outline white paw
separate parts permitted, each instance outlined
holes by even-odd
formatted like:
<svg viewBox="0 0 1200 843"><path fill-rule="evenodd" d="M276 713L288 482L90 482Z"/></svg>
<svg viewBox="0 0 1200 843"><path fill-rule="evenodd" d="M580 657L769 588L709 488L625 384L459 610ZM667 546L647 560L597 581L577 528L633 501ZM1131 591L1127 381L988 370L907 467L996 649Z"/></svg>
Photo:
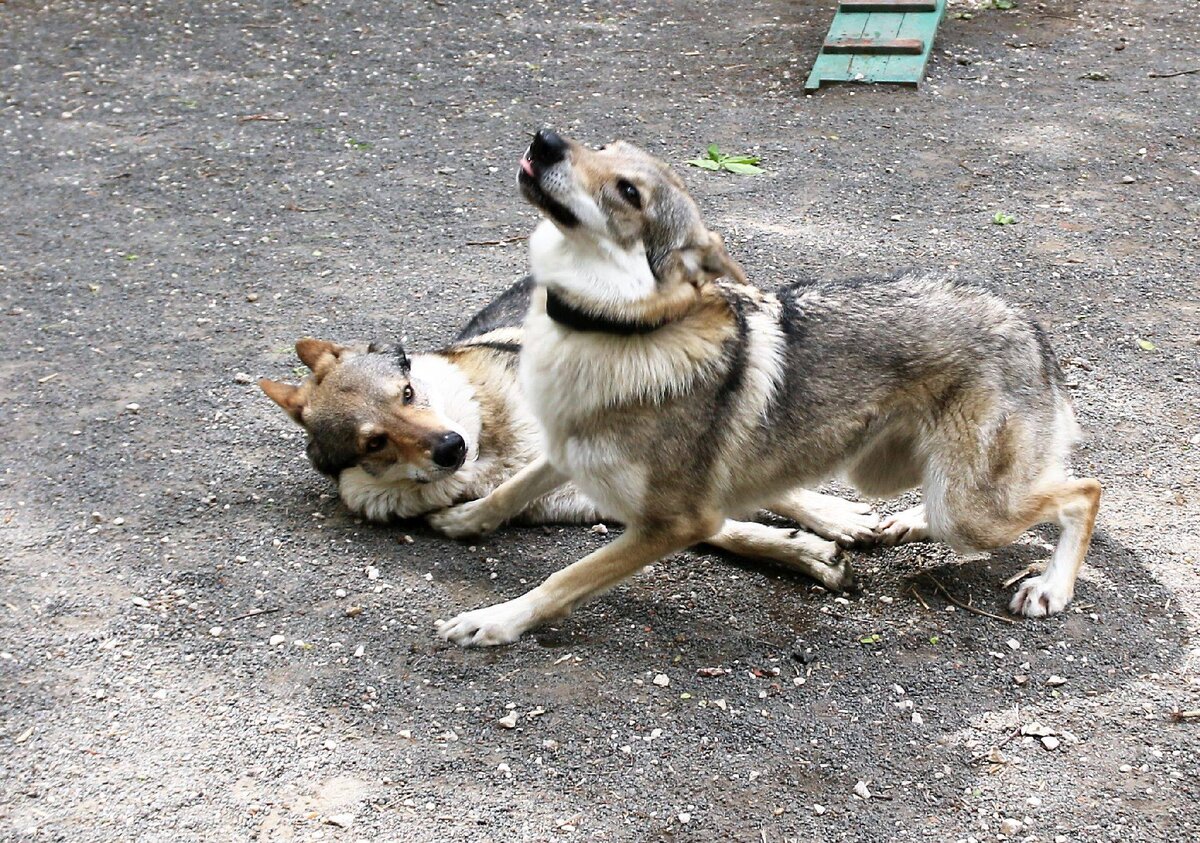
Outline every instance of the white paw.
<svg viewBox="0 0 1200 843"><path fill-rule="evenodd" d="M436 530L452 538L465 538L484 535L494 531L500 524L489 515L486 498L450 507L430 514L427 518L428 523Z"/></svg>
<svg viewBox="0 0 1200 843"><path fill-rule="evenodd" d="M818 535L846 546L874 539L880 523L879 517L868 504L851 501L840 501L838 505L824 508L813 513L809 528Z"/></svg>
<svg viewBox="0 0 1200 843"><path fill-rule="evenodd" d="M923 509L919 508L904 511L888 517L879 526L876 533L876 538L879 543L885 545L895 545L904 543L924 541L928 540L928 525L925 519Z"/></svg>
<svg viewBox="0 0 1200 843"><path fill-rule="evenodd" d="M1071 590L1062 583L1048 578L1044 574L1026 580L1014 595L1009 607L1011 612L1029 617L1043 617L1061 612L1073 597Z"/></svg>
<svg viewBox="0 0 1200 843"><path fill-rule="evenodd" d="M827 556L823 554L818 557L818 564L812 565L809 569L809 574L822 585L832 591L844 591L854 584L854 577L849 555L832 542L828 542L830 552Z"/></svg>
<svg viewBox="0 0 1200 843"><path fill-rule="evenodd" d="M527 599L523 597L481 609L463 613L448 621L438 619L435 623L438 633L443 639L463 647L476 646L495 646L513 643L528 629L534 625L534 615Z"/></svg>

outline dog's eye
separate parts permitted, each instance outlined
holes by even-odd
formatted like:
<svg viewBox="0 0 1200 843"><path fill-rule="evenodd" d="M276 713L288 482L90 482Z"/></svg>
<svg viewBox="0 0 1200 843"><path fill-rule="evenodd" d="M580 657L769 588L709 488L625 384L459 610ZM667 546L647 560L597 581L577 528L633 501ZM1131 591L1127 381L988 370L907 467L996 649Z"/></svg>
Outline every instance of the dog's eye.
<svg viewBox="0 0 1200 843"><path fill-rule="evenodd" d="M404 404L411 404L414 398L414 391L411 385L406 385L403 390L402 397Z"/></svg>
<svg viewBox="0 0 1200 843"><path fill-rule="evenodd" d="M381 450L387 445L388 441L387 434L379 433L371 436L366 440L365 449L367 453L375 453Z"/></svg>
<svg viewBox="0 0 1200 843"><path fill-rule="evenodd" d="M627 180L622 179L617 182L617 188L622 197L636 208L640 209L642 206L641 196L637 188Z"/></svg>

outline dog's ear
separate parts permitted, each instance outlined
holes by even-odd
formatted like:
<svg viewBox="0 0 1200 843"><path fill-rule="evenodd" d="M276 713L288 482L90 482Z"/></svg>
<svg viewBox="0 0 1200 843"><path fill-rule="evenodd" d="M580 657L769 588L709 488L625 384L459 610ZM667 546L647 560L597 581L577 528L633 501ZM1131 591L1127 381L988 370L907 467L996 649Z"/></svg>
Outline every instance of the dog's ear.
<svg viewBox="0 0 1200 843"><path fill-rule="evenodd" d="M295 349L298 357L313 373L319 381L328 371L349 349L333 342L306 337L296 342Z"/></svg>
<svg viewBox="0 0 1200 843"><path fill-rule="evenodd" d="M281 407L298 423L302 423L301 415L304 404L304 397L302 388L294 385L273 381L265 378L259 380L258 384L265 394L273 401Z"/></svg>
<svg viewBox="0 0 1200 843"><path fill-rule="evenodd" d="M669 253L655 273L661 282L688 283L698 287L722 277L728 277L745 284L746 278L740 266L728 255L720 235L715 232L706 231L700 241Z"/></svg>

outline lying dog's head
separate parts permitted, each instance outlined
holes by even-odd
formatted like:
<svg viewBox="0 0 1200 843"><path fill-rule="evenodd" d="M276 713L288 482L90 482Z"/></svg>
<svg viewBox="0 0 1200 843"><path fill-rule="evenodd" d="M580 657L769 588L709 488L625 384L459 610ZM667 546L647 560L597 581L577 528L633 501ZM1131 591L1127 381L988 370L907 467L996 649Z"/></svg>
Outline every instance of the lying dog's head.
<svg viewBox="0 0 1200 843"><path fill-rule="evenodd" d="M316 469L336 479L345 470L355 466L380 479L427 482L461 468L469 450L463 436L442 413L431 391L412 381L410 363L402 348L363 347L353 348L307 337L296 343L296 354L313 373L299 386L263 379L258 382L263 391L308 432L307 454Z"/></svg>
<svg viewBox="0 0 1200 843"><path fill-rule="evenodd" d="M676 174L664 163L631 144L619 140L594 150L545 129L538 132L520 163L517 182L525 199L544 213L554 227L543 224L530 242L534 274L541 283L560 283L602 303L627 304L674 292L672 288L687 284L696 287L723 275L745 280L740 268L727 254L719 235L706 229L697 206ZM566 258L555 252L571 252ZM569 261L572 267L558 266Z"/></svg>

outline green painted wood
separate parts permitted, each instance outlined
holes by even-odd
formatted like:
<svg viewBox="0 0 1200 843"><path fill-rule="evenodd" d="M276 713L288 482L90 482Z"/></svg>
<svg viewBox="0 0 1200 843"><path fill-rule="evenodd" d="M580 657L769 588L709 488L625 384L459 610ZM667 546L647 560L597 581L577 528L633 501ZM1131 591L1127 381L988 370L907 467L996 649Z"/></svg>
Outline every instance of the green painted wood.
<svg viewBox="0 0 1200 843"><path fill-rule="evenodd" d="M841 11L848 12L911 12L934 11L936 7L936 0L842 0L840 7Z"/></svg>
<svg viewBox="0 0 1200 843"><path fill-rule="evenodd" d="M819 87L821 80L849 79L849 67L853 56L846 54L828 54L820 52L815 62L806 85L810 89ZM870 13L843 13L839 11L833 19L826 40L835 40L861 37Z"/></svg>
<svg viewBox="0 0 1200 843"><path fill-rule="evenodd" d="M853 12L838 8L825 42L867 38L877 40L920 39L924 50L918 55L881 55L857 53L830 53L823 49L817 57L805 86L810 91L827 82L889 83L917 85L924 75L938 26L945 12L947 0L934 0L934 11L902 12Z"/></svg>
<svg viewBox="0 0 1200 843"><path fill-rule="evenodd" d="M871 12L868 17L863 33L863 37L879 41L893 41L900 29L905 14L892 12ZM862 53L854 56L849 66L849 78L856 81L873 82L875 75L886 68L886 58L874 54Z"/></svg>

